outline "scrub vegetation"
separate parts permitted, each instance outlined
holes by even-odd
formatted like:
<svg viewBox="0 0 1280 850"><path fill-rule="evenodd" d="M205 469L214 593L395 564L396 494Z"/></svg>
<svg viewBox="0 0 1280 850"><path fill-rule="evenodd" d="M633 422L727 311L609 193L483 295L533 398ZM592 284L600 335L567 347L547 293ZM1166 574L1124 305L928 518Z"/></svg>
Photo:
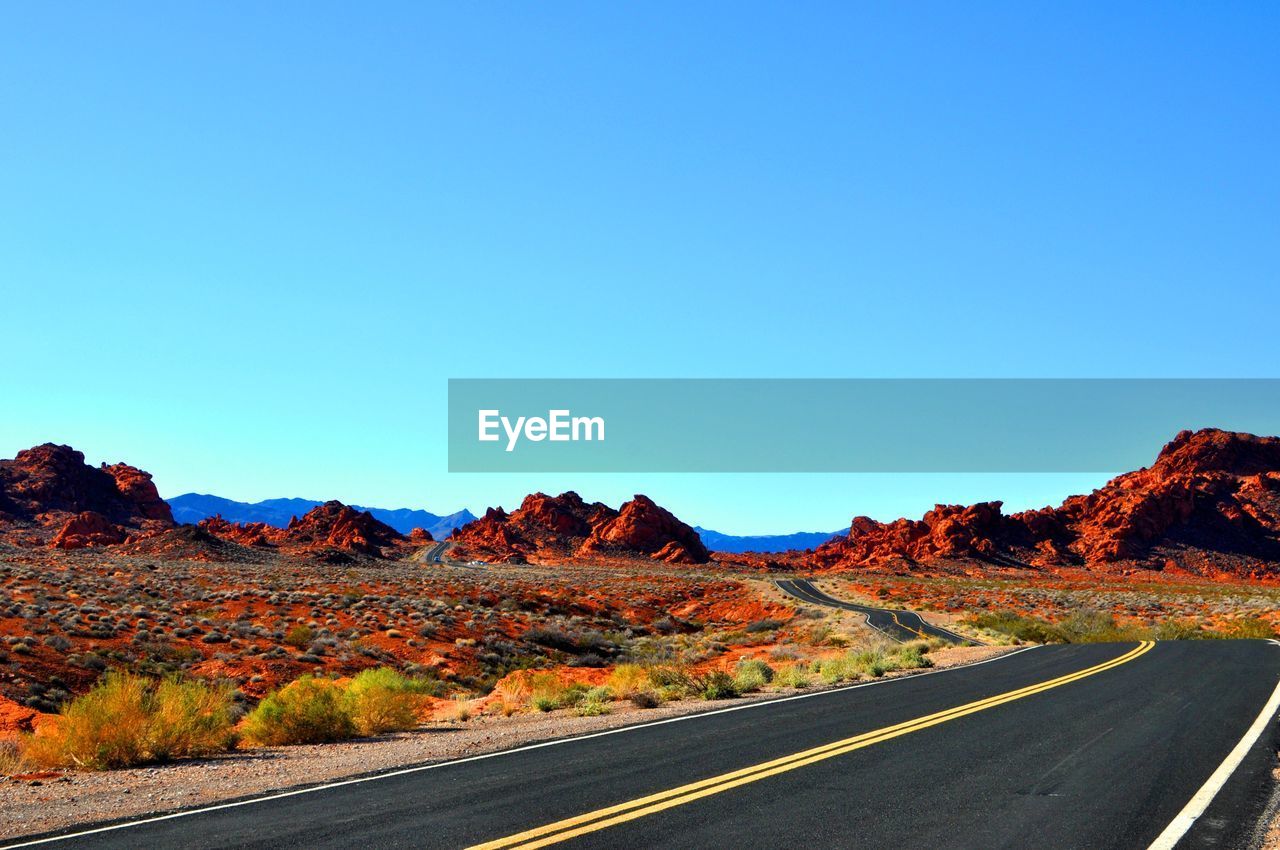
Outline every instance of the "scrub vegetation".
<svg viewBox="0 0 1280 850"><path fill-rule="evenodd" d="M1056 623L1037 617L1006 611L978 614L969 619L969 624L976 628L1005 637L1014 642L1061 643L1131 642L1145 640L1248 639L1269 639L1277 636L1274 627L1260 617L1246 616L1226 620L1215 629L1191 619L1170 619L1156 623L1122 622L1108 612L1093 610L1080 610Z"/></svg>

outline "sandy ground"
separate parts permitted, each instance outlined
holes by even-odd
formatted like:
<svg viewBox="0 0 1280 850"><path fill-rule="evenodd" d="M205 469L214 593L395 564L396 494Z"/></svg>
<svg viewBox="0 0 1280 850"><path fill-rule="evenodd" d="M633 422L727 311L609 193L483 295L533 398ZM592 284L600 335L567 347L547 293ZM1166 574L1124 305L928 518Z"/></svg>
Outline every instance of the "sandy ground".
<svg viewBox="0 0 1280 850"><path fill-rule="evenodd" d="M545 713L523 713L505 717L484 714L464 722L433 723L413 732L335 744L254 749L207 760L189 760L161 766L96 773L74 772L11 780L0 785L0 838L12 838L98 822L165 812L412 765L425 764L512 748L523 744L576 735L787 695L776 691L720 702L686 700L643 711L625 702L614 702L612 714L595 717L577 717L568 710ZM983 660L1010 651L1009 647L961 647L931 651L936 670ZM892 676L911 675L919 671L903 671Z"/></svg>

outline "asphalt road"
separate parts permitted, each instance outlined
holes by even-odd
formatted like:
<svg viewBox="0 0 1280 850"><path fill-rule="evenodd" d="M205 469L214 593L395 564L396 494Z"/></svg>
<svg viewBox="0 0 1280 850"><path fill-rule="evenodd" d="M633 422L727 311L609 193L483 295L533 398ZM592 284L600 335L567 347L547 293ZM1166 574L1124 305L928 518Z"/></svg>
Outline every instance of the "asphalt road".
<svg viewBox="0 0 1280 850"><path fill-rule="evenodd" d="M896 641L908 641L923 638L935 637L954 642L980 642L940 627L929 624L918 613L899 610L891 610L852 603L832 597L819 589L806 579L776 580L775 585L789 595L808 603L858 612L864 614L868 625Z"/></svg>
<svg viewBox="0 0 1280 850"><path fill-rule="evenodd" d="M1280 647L1263 641L1204 641L1038 647L975 665L699 715L281 797L68 838L53 845L98 848L175 848L466 847L525 833L498 846L638 847L1097 848L1146 848L1167 827L1235 748L1248 753L1178 848L1237 847L1259 817L1278 738L1274 717L1252 748L1237 746L1273 695L1280 677ZM557 822L595 812L579 822ZM527 834L551 823L550 832Z"/></svg>

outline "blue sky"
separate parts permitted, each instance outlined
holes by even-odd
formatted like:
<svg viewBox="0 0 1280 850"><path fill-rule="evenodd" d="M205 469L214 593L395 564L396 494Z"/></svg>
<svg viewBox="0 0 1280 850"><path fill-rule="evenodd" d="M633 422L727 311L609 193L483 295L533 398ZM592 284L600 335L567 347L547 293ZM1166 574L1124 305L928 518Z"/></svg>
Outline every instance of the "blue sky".
<svg viewBox="0 0 1280 850"><path fill-rule="evenodd" d="M1280 8L1273 4L803 4L338 4L29 4L0 11L0 270L4 363L0 376L0 457L45 439L74 444L95 461L125 459L153 472L165 496L193 490L247 499L291 495L443 510L514 503L527 491L571 488L609 502L643 490L691 521L741 534L843 526L852 514L918 514L934 502L1002 498L1015 507L1051 503L1106 476L452 476L445 473L444 410L447 377L1274 376L1280 285Z"/></svg>

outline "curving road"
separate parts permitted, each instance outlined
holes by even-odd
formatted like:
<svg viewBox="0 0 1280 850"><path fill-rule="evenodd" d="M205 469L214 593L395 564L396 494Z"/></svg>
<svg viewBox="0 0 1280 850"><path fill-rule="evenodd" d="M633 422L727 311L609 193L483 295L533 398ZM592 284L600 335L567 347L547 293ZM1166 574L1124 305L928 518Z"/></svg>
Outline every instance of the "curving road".
<svg viewBox="0 0 1280 850"><path fill-rule="evenodd" d="M1265 805L1278 739L1275 714L1280 704L1280 648L1260 640L1037 646L980 664L763 702L731 704L719 710L295 792L43 840L37 846L100 848L530 848L556 845L577 848L821 847L1099 850L1245 847Z"/></svg>
<svg viewBox="0 0 1280 850"><path fill-rule="evenodd" d="M892 610L857 604L838 599L823 592L806 579L780 580L774 582L777 587L792 597L811 604L848 610L864 614L867 624L893 640L901 642L924 638L936 638L959 643L983 643L977 640L926 622L919 614L910 611Z"/></svg>

